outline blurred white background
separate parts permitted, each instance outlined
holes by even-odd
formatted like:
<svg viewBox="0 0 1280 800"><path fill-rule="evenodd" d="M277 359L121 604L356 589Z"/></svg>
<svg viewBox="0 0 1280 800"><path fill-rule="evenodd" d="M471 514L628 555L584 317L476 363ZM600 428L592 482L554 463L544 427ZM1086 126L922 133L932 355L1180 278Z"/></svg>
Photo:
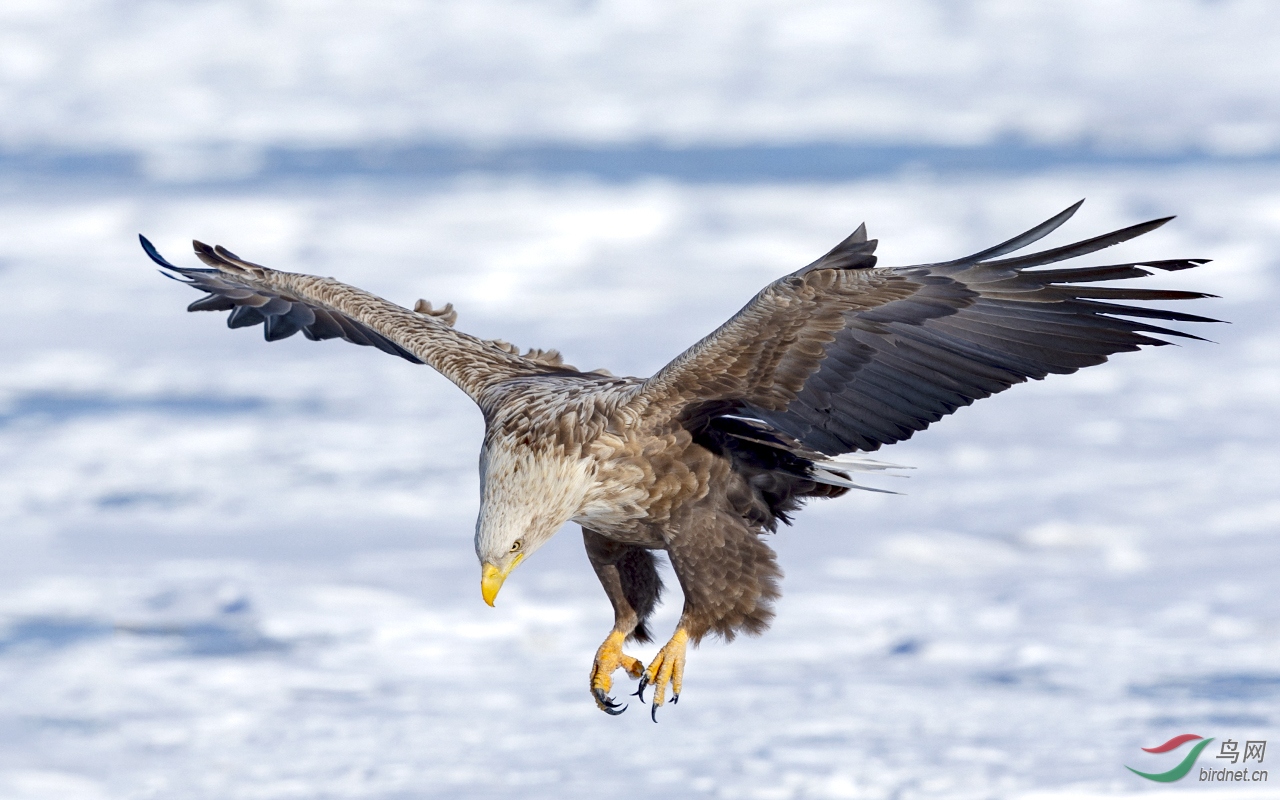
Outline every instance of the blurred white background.
<svg viewBox="0 0 1280 800"><path fill-rule="evenodd" d="M344 3L210 2L5 2L0 18L0 424L0 798L357 798L642 796L943 798L1137 796L1152 787L1123 766L1159 772L1177 761L1140 752L1181 732L1241 740L1276 738L1280 445L1276 254L1280 251L1280 12L1263 2L987 3ZM900 497L861 495L814 505L774 539L787 574L776 626L762 638L708 644L691 654L682 701L652 724L640 707L614 720L597 711L585 689L590 658L612 619L572 526L512 577L496 610L482 605L471 541L481 420L469 401L438 375L363 347L292 339L267 346L256 329L226 331L221 315L184 313L195 292L158 277L135 243L142 231L180 265L194 236L274 267L332 275L399 301L455 302L463 330L562 351L577 366L647 375L731 314L764 283L815 258L865 219L887 265L939 260L978 250L1033 225L1083 196L1090 201L1051 245L1174 212L1173 224L1096 259L1214 257L1207 267L1157 280L1222 295L1187 309L1232 322L1200 333L1214 340L1152 350L987 399L882 455L917 467ZM679 606L674 589L657 627L669 627ZM1226 786L1221 797L1265 796Z"/></svg>

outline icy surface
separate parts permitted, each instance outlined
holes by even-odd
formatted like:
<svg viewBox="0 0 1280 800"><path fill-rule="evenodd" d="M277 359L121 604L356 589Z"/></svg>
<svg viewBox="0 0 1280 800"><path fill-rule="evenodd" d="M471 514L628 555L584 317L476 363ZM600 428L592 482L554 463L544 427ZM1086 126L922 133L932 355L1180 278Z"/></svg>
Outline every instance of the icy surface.
<svg viewBox="0 0 1280 800"><path fill-rule="evenodd" d="M253 172L265 148L444 140L478 146L515 141L667 143L837 141L978 145L1013 139L1047 145L1244 155L1280 152L1280 47L1280 17L1269 0L1053 0L1026 4L1002 0L726 0L690 3L673 0L471 0L460 2L289 0L8 0L0 6L0 107L21 112L0 114L0 149L128 150L146 153L151 174L162 177Z"/></svg>
<svg viewBox="0 0 1280 800"><path fill-rule="evenodd" d="M897 179L841 185L737 187L462 181L437 188L330 183L218 193L19 186L0 196L0 276L7 300L0 336L0 796L7 798L593 797L608 796L1058 798L1147 792L1122 765L1160 766L1140 751L1185 731L1223 738L1280 739L1280 609L1274 589L1280 520L1280 328L1276 318L1280 173L1214 171ZM188 263L192 235L274 267L333 275L398 301L455 302L465 331L563 351L577 366L646 375L726 318L767 281L813 259L865 218L886 264L953 258L1003 239L1086 195L1091 200L1054 244L1176 211L1174 224L1098 258L1213 256L1214 264L1158 281L1222 294L1191 309L1233 322L1196 331L1215 339L1120 356L1104 366L1022 387L976 404L880 456L917 467L899 497L862 494L814 505L774 539L787 575L776 624L763 638L709 643L691 654L683 697L653 724L637 706L616 720L598 712L586 692L587 667L611 615L571 528L513 575L494 610L481 604L471 540L481 419L466 397L428 369L342 342L262 342L259 329L226 331L220 315L182 312L196 294L152 271L132 237L144 231L172 261ZM674 623L678 593L660 611L659 631ZM1262 796L1227 786L1217 796Z"/></svg>

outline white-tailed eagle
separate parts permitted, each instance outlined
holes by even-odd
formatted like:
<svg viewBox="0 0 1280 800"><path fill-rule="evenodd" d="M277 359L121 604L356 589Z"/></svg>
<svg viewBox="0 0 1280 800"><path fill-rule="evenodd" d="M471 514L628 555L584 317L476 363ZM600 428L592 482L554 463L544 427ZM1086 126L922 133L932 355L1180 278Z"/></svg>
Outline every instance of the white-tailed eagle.
<svg viewBox="0 0 1280 800"><path fill-rule="evenodd" d="M618 667L653 690L651 711L680 695L687 643L711 634L761 633L769 624L781 574L765 537L810 498L839 496L856 485L848 473L885 465L848 456L904 440L955 410L1020 382L1102 363L1113 353L1168 343L1158 335L1199 338L1149 321L1213 322L1204 317L1128 303L1209 297L1199 292L1107 287L1102 283L1199 266L1205 259L1152 260L1100 266L1034 269L1090 254L1149 232L1169 220L1154 220L1063 247L1009 257L1064 224L1080 204L997 246L951 262L879 268L863 226L817 261L768 285L727 322L647 379L583 372L563 363L556 351L521 351L505 342L479 339L455 329L452 306L437 310L423 300L410 310L333 279L276 271L243 260L224 249L195 242L195 252L208 269L176 267L164 260L144 237L141 244L154 262L207 295L188 306L190 311L228 311L231 328L263 324L269 342L300 333L313 340L339 338L432 366L468 394L483 412L487 430L481 451L481 502L475 537L483 597L491 606L507 575L570 520L581 525L589 558L616 613L614 627L596 653L588 685L600 708L614 715L625 709L609 696ZM654 551L666 551L685 599L675 633L647 667L622 651L627 640L650 641L647 621L662 592Z"/></svg>

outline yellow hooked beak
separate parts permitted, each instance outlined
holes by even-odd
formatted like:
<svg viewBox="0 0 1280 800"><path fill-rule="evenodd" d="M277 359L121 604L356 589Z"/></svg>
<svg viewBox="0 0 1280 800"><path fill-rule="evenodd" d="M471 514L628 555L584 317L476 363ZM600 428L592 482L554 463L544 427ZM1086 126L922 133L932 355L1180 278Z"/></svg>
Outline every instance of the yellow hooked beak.
<svg viewBox="0 0 1280 800"><path fill-rule="evenodd" d="M508 575L524 559L524 554L520 553L509 563L505 569L501 569L490 563L484 563L482 573L481 590L484 601L490 606L494 606L494 601Z"/></svg>

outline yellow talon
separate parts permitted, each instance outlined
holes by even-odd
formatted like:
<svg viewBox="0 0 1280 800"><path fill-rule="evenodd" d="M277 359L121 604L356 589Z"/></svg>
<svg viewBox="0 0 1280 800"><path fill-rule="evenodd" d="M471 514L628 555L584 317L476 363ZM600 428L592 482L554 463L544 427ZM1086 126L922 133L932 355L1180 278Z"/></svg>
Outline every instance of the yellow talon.
<svg viewBox="0 0 1280 800"><path fill-rule="evenodd" d="M671 685L673 703L677 701L681 692L688 638L688 634L682 627L675 631L670 641L659 652L648 668L642 681L642 687L647 684L653 686L654 692L651 709L651 716L656 723L656 710L665 703L665 692L667 685Z"/></svg>
<svg viewBox="0 0 1280 800"><path fill-rule="evenodd" d="M626 634L616 630L609 634L598 650L594 661L590 680L591 692L601 710L612 715L620 714L627 706L621 706L607 695L612 687L612 673L621 666L633 678L638 678L643 672L643 664L639 660L625 654L622 649Z"/></svg>

